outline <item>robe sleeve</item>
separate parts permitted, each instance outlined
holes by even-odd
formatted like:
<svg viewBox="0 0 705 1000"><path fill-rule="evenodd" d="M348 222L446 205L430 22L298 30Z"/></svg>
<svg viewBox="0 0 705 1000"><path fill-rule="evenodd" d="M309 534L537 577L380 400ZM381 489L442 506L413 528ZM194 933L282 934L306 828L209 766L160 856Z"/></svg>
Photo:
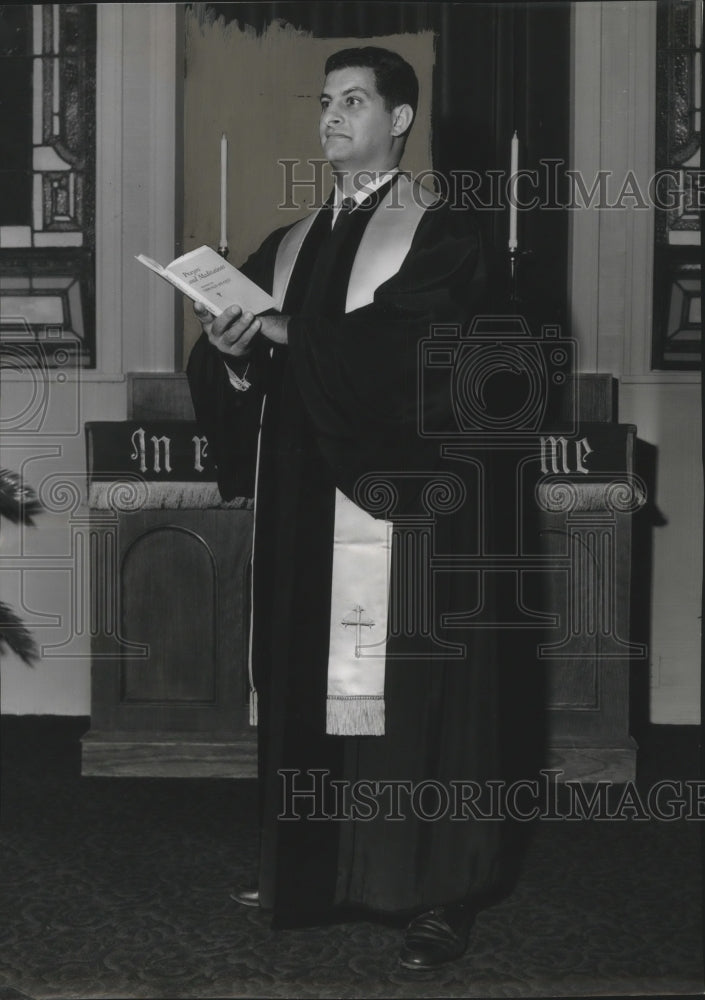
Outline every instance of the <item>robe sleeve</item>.
<svg viewBox="0 0 705 1000"><path fill-rule="evenodd" d="M334 321L315 315L293 316L289 322L289 355L299 390L315 428L319 445L342 491L359 502L355 487L359 477L369 472L396 473L414 469L433 470L440 460L437 438L426 433L454 427L453 363L430 368L423 359L435 324L445 324L465 330L473 317L484 310L486 291L486 277L478 225L471 214L443 207L426 213L417 230L409 252L399 272L376 289L373 302Z"/></svg>
<svg viewBox="0 0 705 1000"><path fill-rule="evenodd" d="M224 500L254 496L258 432L270 358L269 345L261 336L255 339L247 370L248 390L239 392L230 383L225 355L210 344L203 333L192 349L187 366L187 376L199 432L207 438L210 454L216 464L219 492ZM285 229L280 229L271 234L240 269L268 293L272 288L276 250ZM236 373L242 375L242 365L237 363L231 366Z"/></svg>

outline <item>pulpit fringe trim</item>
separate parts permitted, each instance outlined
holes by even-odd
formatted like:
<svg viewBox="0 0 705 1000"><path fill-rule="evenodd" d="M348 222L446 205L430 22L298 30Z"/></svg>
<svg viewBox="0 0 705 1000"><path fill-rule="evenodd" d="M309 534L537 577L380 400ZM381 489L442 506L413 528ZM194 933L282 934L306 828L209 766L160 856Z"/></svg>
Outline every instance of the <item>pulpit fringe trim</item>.
<svg viewBox="0 0 705 1000"><path fill-rule="evenodd" d="M94 482L90 483L88 502L90 508L132 512L145 509L238 509L249 508L253 505L251 499L242 497L223 502L216 483L203 483L184 481L158 482L139 480L113 480L108 482Z"/></svg>

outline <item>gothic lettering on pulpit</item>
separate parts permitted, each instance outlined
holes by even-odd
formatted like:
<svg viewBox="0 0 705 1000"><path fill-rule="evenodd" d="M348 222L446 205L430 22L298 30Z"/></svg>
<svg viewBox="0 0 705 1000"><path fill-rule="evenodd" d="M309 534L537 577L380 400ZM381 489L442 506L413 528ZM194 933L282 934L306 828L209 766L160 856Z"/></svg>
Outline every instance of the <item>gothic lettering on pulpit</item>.
<svg viewBox="0 0 705 1000"><path fill-rule="evenodd" d="M89 477L89 504L92 508L127 513L151 508L176 509L246 508L252 505L251 497L239 497L224 502L218 489L216 464L210 456L207 438L202 435L194 421L166 420L91 422L86 424Z"/></svg>
<svg viewBox="0 0 705 1000"><path fill-rule="evenodd" d="M127 473L136 474L149 481L198 481L211 482L216 480L215 464L210 457L207 438L199 433L195 423L187 421L122 421L118 422L93 422L87 425L88 443L92 476L117 478Z"/></svg>
<svg viewBox="0 0 705 1000"><path fill-rule="evenodd" d="M587 437L583 437L579 440L569 441L565 436L558 436L549 435L540 437L541 463L541 474L548 475L551 471L555 476L561 473L568 475L575 473L587 475L590 471L584 464L585 459L593 452L593 448L589 445ZM550 460L550 471L548 466Z"/></svg>
<svg viewBox="0 0 705 1000"><path fill-rule="evenodd" d="M206 436L196 434L191 438L194 446L194 467L196 471L200 473L205 471L205 467L200 460L207 457L208 442Z"/></svg>
<svg viewBox="0 0 705 1000"><path fill-rule="evenodd" d="M150 442L153 447L152 456L152 470L155 474L161 471L160 459L163 446L163 464L166 472L171 472L170 455L171 439L165 435L157 436L151 435ZM140 427L133 434L131 440L134 450L130 456L131 460L139 460L139 471L143 473L147 472L147 456L146 433L144 428Z"/></svg>

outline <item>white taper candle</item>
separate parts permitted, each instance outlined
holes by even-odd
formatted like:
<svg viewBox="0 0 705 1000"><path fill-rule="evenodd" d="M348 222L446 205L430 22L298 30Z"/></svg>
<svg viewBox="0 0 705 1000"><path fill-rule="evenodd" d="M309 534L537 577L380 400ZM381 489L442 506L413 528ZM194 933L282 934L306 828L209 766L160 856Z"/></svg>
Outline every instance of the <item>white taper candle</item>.
<svg viewBox="0 0 705 1000"><path fill-rule="evenodd" d="M220 173L220 249L227 248L227 163L228 143L226 135L223 131L221 138Z"/></svg>
<svg viewBox="0 0 705 1000"><path fill-rule="evenodd" d="M509 188L510 194L509 217L509 237L508 246L510 250L518 249L517 228L518 218L517 195L517 181L516 176L518 171L519 149L519 142L517 133L515 130L511 142L510 171L510 179Z"/></svg>

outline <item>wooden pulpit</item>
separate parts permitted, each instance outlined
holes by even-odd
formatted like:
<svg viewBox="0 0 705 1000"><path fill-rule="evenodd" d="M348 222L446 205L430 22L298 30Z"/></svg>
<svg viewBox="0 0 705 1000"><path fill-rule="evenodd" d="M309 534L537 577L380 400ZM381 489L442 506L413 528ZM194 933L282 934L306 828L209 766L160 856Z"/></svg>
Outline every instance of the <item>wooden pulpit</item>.
<svg viewBox="0 0 705 1000"><path fill-rule="evenodd" d="M82 743L84 775L204 776L231 777L256 775L256 732L248 720L248 657L252 499L221 502L207 446L191 418L184 377L143 377L153 384L132 409L130 420L87 424L92 586L92 724ZM513 740L520 767L525 766L523 736L532 711L543 723L540 763L560 772L559 779L628 781L636 775L636 745L629 732L629 664L645 658L645 649L630 638L632 517L645 501L643 485L634 471L635 428L612 420L610 376L583 378L583 399L572 433L546 431L527 441L520 457L507 453L509 493L529 515L525 526L515 512L519 534L505 554L490 562L509 592L504 606L515 608L514 620L505 622L507 669L508 739ZM164 419L174 411L175 386L182 401L181 419ZM526 469L526 481L516 479L516 469Z"/></svg>
<svg viewBox="0 0 705 1000"><path fill-rule="evenodd" d="M222 503L206 443L191 420L162 420L159 416L115 422L97 422L86 424L91 527L92 623L92 671L91 726L82 743L82 774L95 775L234 777L256 774L256 730L248 724L248 654L251 543L253 515L251 498Z"/></svg>

